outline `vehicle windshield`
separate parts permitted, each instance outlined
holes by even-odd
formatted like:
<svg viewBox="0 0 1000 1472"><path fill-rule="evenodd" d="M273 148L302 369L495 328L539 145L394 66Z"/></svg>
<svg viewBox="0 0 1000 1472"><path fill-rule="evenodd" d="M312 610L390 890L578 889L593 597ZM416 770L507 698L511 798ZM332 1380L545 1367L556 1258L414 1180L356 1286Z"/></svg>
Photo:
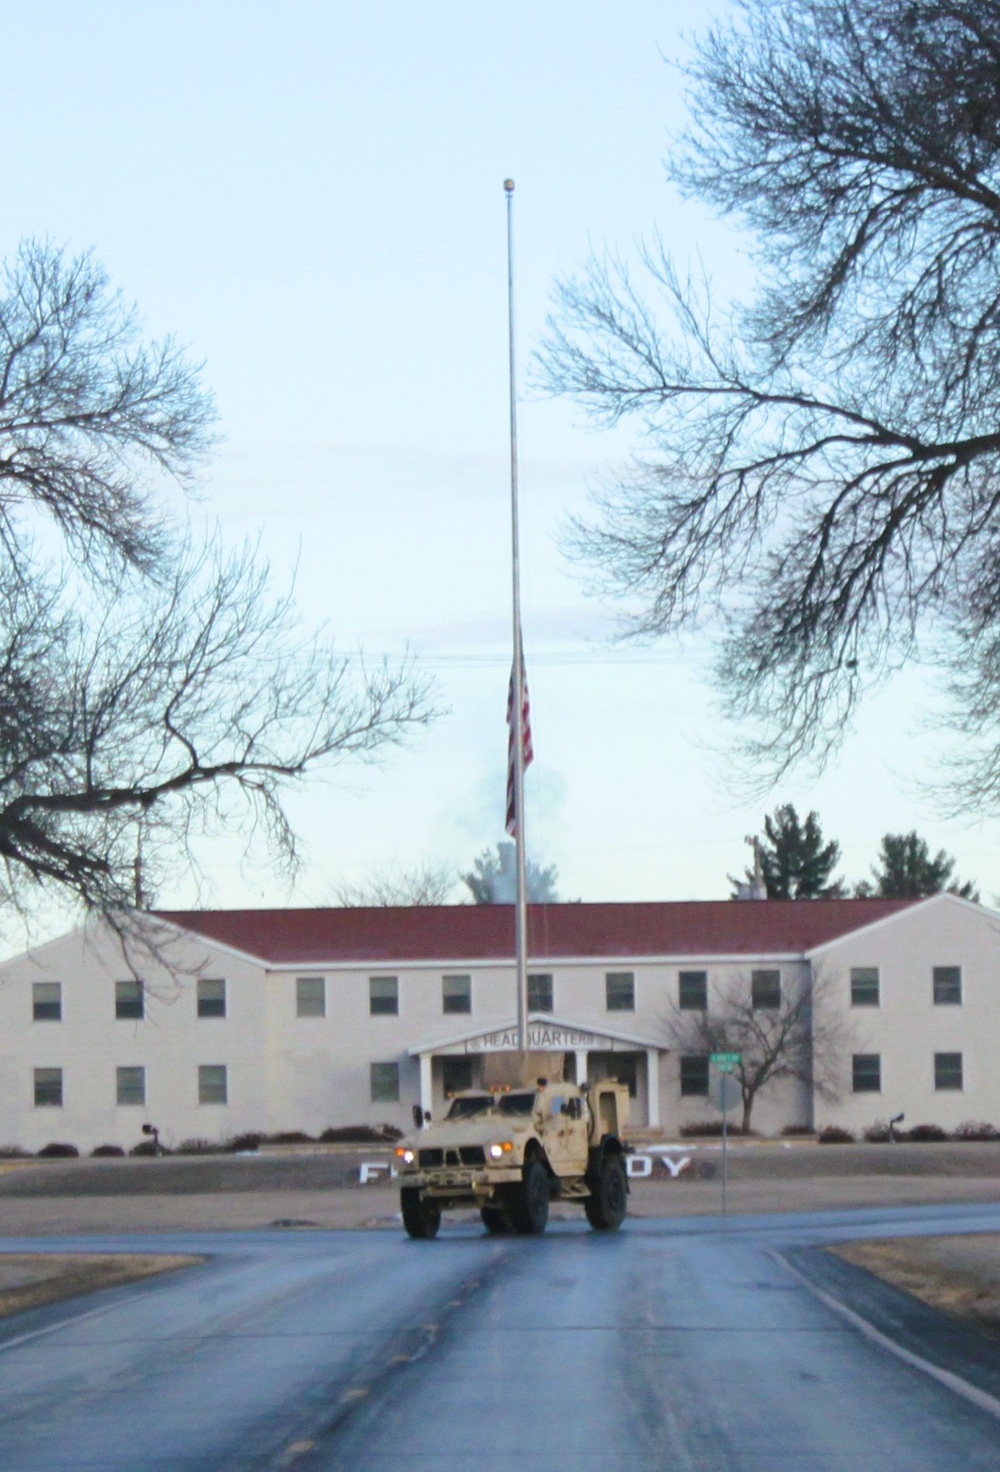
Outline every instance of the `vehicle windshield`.
<svg viewBox="0 0 1000 1472"><path fill-rule="evenodd" d="M485 1094L474 1096L460 1096L453 1099L446 1118L453 1119L470 1117L489 1110L493 1104L492 1096Z"/></svg>
<svg viewBox="0 0 1000 1472"><path fill-rule="evenodd" d="M496 1103L497 1112L506 1115L526 1116L531 1114L535 1104L536 1096L535 1092L525 1093L519 1092L506 1094L499 1097Z"/></svg>

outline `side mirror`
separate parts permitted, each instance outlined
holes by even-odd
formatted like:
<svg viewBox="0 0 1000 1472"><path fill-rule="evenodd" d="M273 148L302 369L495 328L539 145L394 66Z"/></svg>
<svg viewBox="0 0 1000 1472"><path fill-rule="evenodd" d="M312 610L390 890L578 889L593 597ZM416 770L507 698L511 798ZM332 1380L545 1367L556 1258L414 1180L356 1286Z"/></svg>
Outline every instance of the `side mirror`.
<svg viewBox="0 0 1000 1472"><path fill-rule="evenodd" d="M423 1125L423 1111L419 1104L412 1105L412 1117L414 1125L416 1129L421 1129Z"/></svg>
<svg viewBox="0 0 1000 1472"><path fill-rule="evenodd" d="M424 1121L428 1124L430 1124L432 1119L431 1111L427 1109L424 1113Z"/></svg>

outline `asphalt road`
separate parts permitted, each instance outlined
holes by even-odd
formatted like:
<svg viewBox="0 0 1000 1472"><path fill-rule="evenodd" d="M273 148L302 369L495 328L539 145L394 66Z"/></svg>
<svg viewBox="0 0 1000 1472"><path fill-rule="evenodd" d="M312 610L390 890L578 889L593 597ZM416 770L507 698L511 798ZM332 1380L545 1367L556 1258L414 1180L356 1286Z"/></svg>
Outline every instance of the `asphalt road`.
<svg viewBox="0 0 1000 1472"><path fill-rule="evenodd" d="M446 1228L435 1243L412 1243L397 1231L172 1235L159 1241L165 1251L208 1253L205 1263L164 1278L19 1316L0 1325L0 1467L4 1472L101 1471L233 1472L254 1469L449 1472L662 1472L973 1472L1000 1467L1000 1419L985 1408L992 1393L1000 1409L1000 1351L839 1261L813 1251L815 1244L857 1236L1000 1230L1000 1207L984 1205L776 1217L631 1221L617 1236L594 1235L581 1223L558 1223L541 1239L491 1239L470 1226ZM897 1356L835 1310L833 1298L977 1389L979 1404ZM133 1238L0 1240L0 1250L130 1249Z"/></svg>

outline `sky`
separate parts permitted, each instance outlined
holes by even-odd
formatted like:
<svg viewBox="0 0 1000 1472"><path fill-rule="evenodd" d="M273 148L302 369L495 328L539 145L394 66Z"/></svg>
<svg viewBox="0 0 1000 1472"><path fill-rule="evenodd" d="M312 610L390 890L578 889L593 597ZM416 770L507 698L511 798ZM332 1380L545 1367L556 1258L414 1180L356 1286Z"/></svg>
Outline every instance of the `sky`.
<svg viewBox="0 0 1000 1472"><path fill-rule="evenodd" d="M344 649L397 658L406 650L435 681L440 718L380 767L338 766L289 797L306 860L293 885L226 841L202 850L207 888L182 880L161 905L331 904L338 882L362 882L374 868L426 860L461 870L503 836L510 600L506 283L504 177L514 176L525 645L536 761L527 774L526 827L533 857L558 866L563 898L591 900L721 899L749 856L744 840L781 801L818 811L850 881L867 875L883 834L916 828L991 899L1000 892L997 820L943 821L923 787L937 738L926 722L934 700L923 674L908 670L866 707L831 768L748 802L737 791L712 689L706 638L622 644L619 611L592 596L585 569L566 558L565 527L628 455L629 435L591 433L571 404L541 396L529 374L556 282L605 246L626 252L655 229L680 261L701 255L723 290L744 290L753 278L745 242L669 186L663 164L686 117L684 82L675 64L714 7L682 0L504 4L238 0L5 4L5 97L11 143L5 153L0 255L31 235L95 254L154 337L173 332L204 365L225 436L190 514L235 542L259 536L280 587L294 575L303 622L326 625Z"/></svg>

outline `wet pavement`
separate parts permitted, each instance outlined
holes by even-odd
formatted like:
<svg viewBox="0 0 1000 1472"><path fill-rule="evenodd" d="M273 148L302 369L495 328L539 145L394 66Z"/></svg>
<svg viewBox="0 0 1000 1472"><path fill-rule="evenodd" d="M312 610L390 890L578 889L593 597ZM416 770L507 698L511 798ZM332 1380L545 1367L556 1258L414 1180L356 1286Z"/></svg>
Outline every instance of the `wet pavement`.
<svg viewBox="0 0 1000 1472"><path fill-rule="evenodd" d="M272 1469L447 1472L589 1472L674 1472L975 1472L1000 1465L1000 1421L991 1412L992 1353L974 1331L950 1331L934 1343L944 1321L929 1308L905 1323L908 1299L847 1265L811 1250L823 1242L881 1235L999 1230L1000 1206L975 1205L757 1217L631 1220L620 1234L593 1234L580 1222L557 1222L538 1239L493 1239L469 1223L444 1229L435 1242L410 1242L400 1233L302 1231L163 1235L156 1243L166 1252L207 1254L204 1263L155 1280L11 1318L0 1325L0 1467L6 1472ZM834 1309L833 1297L906 1342L909 1354L948 1355L948 1375L978 1384L979 1404L896 1355ZM137 1238L60 1238L58 1249L129 1251ZM0 1251L45 1250L53 1241L0 1239Z"/></svg>

